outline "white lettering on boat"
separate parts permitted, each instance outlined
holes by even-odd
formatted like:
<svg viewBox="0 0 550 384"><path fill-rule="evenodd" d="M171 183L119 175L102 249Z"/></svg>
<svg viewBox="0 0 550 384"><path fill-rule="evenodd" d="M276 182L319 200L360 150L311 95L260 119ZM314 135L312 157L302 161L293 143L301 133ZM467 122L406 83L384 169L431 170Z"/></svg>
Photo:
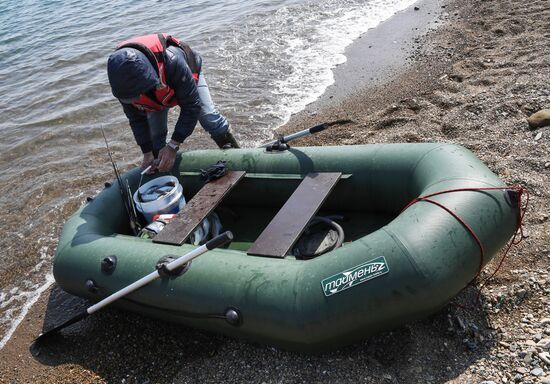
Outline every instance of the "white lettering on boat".
<svg viewBox="0 0 550 384"><path fill-rule="evenodd" d="M384 256L380 256L380 257L338 273L323 280L321 283L325 296L330 296L357 285L380 276L389 272L388 266Z"/></svg>

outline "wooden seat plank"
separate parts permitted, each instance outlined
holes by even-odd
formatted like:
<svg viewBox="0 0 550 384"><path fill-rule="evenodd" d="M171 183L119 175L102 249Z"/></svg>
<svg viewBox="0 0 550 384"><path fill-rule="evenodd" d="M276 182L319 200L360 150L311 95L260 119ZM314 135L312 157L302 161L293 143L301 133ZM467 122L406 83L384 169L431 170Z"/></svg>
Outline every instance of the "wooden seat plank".
<svg viewBox="0 0 550 384"><path fill-rule="evenodd" d="M160 233L153 238L153 243L158 243L174 245L182 245L203 220L207 216L213 211L232 188L242 179L246 172L242 171L228 171L226 175L218 179L205 184L197 193L182 209L175 218L171 220Z"/></svg>
<svg viewBox="0 0 550 384"><path fill-rule="evenodd" d="M330 173L311 173L306 176L298 187L253 244L248 251L249 255L276 257L284 257L298 239L309 222L317 212L342 175L341 173Z"/></svg>

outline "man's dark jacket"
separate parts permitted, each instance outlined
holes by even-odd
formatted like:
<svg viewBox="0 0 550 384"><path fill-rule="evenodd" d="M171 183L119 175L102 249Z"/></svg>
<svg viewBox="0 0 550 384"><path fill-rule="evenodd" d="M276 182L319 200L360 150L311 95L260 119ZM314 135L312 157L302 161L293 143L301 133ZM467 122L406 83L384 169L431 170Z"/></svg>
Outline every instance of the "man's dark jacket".
<svg viewBox="0 0 550 384"><path fill-rule="evenodd" d="M201 107L196 83L187 62L185 53L178 47L171 46L166 49L165 69L167 85L174 90L180 109L180 114L171 138L178 142L183 142L193 131L198 119ZM116 51L108 58L108 73L112 91L114 96L120 99L130 99L155 88L161 82L153 66L144 54L134 48L123 48ZM127 116L136 141L144 154L153 150L153 144L147 118L147 113L139 110L130 104L121 103L124 111ZM200 67L200 56L195 53L196 59ZM155 143L155 150L159 149L159 143Z"/></svg>

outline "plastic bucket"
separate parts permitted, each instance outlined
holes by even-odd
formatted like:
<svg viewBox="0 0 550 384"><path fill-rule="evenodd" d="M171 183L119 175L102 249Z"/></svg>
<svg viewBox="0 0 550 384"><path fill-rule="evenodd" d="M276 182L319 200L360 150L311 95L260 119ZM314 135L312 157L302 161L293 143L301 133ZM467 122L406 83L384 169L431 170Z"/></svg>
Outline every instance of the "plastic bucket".
<svg viewBox="0 0 550 384"><path fill-rule="evenodd" d="M149 181L140 187L133 195L134 202L137 210L143 214L148 223L153 221L153 216L157 214L172 214L178 213L181 208L186 204L183 194L183 189L177 178L173 176L163 176ZM170 182L175 182L175 186L166 194L153 201L145 202L141 202L138 197L138 192L141 194L145 194L149 189L156 187L160 187Z"/></svg>

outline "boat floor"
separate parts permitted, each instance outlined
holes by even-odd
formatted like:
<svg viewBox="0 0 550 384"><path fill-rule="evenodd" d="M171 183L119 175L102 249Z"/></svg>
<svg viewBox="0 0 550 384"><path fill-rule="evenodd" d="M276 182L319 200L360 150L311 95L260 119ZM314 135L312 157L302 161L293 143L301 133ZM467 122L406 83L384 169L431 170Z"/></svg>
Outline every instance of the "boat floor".
<svg viewBox="0 0 550 384"><path fill-rule="evenodd" d="M220 217L224 229L232 231L234 235L234 241L230 244L229 249L247 251L276 214L273 209L254 207L235 206L231 207L221 206L216 211ZM335 220L342 226L345 236L344 242L352 242L373 232L379 229L390 222L394 217L394 215L368 212L355 212L347 211L343 212L325 211L320 211L316 216L341 216L343 220Z"/></svg>

